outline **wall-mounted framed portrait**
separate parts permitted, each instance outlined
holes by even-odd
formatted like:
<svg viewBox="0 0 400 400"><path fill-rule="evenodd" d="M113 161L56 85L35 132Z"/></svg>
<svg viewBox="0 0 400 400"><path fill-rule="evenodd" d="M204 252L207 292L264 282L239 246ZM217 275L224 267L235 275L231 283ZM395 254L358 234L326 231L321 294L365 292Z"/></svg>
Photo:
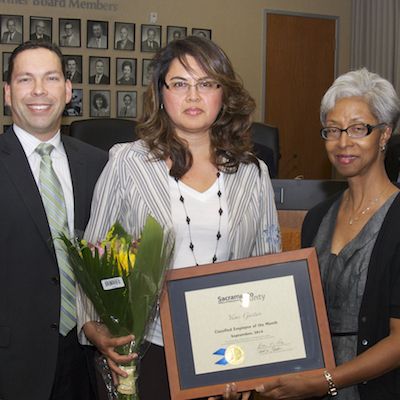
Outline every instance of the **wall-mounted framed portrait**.
<svg viewBox="0 0 400 400"><path fill-rule="evenodd" d="M65 19L59 18L59 43L60 47L81 47L81 23L80 19Z"/></svg>
<svg viewBox="0 0 400 400"><path fill-rule="evenodd" d="M72 95L71 100L65 107L63 115L66 116L72 116L76 117L84 115L83 114L83 89L72 89Z"/></svg>
<svg viewBox="0 0 400 400"><path fill-rule="evenodd" d="M110 106L111 108L110 99L110 90L90 90L90 117L110 117Z"/></svg>
<svg viewBox="0 0 400 400"><path fill-rule="evenodd" d="M29 28L30 36L30 40L39 41L52 42L52 18L48 17L43 17L32 16L30 19L30 30Z"/></svg>
<svg viewBox="0 0 400 400"><path fill-rule="evenodd" d="M122 118L136 118L137 114L137 91L117 91L117 117Z"/></svg>
<svg viewBox="0 0 400 400"><path fill-rule="evenodd" d="M155 52L159 50L162 45L161 37L161 33L162 29L160 25L151 25L141 24L141 52Z"/></svg>
<svg viewBox="0 0 400 400"><path fill-rule="evenodd" d="M116 58L116 85L136 85L137 65L137 60L134 58Z"/></svg>
<svg viewBox="0 0 400 400"><path fill-rule="evenodd" d="M23 40L23 16L19 15L0 15L0 25L1 29L0 44L21 44Z"/></svg>
<svg viewBox="0 0 400 400"><path fill-rule="evenodd" d="M167 26L167 43L169 43L174 40L184 39L187 35L187 29L186 27L172 26Z"/></svg>
<svg viewBox="0 0 400 400"><path fill-rule="evenodd" d="M87 48L102 49L108 49L108 21L101 21L87 20Z"/></svg>
<svg viewBox="0 0 400 400"><path fill-rule="evenodd" d="M8 71L8 65L9 59L12 53L10 52L3 52L2 55L2 79L4 82L7 81Z"/></svg>
<svg viewBox="0 0 400 400"><path fill-rule="evenodd" d="M204 38L211 40L212 38L212 33L211 29L196 28L192 28L192 35Z"/></svg>
<svg viewBox="0 0 400 400"><path fill-rule="evenodd" d="M110 84L110 57L101 57L89 56L89 84L107 85Z"/></svg>
<svg viewBox="0 0 400 400"><path fill-rule="evenodd" d="M142 59L142 86L147 86L150 84L152 76L151 59Z"/></svg>
<svg viewBox="0 0 400 400"><path fill-rule="evenodd" d="M80 55L64 55L63 58L64 59L66 78L68 79L73 83L82 83L82 67L83 69L82 60L82 56Z"/></svg>
<svg viewBox="0 0 400 400"><path fill-rule="evenodd" d="M114 49L121 50L135 50L135 23L115 22L114 29Z"/></svg>

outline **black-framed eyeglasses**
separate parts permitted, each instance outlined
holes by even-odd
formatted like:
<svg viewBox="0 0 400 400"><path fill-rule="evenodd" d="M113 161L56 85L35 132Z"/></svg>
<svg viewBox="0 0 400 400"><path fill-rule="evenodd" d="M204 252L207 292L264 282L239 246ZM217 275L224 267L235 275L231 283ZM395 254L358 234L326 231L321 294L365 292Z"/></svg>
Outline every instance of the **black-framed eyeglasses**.
<svg viewBox="0 0 400 400"><path fill-rule="evenodd" d="M189 91L191 87L195 87L199 93L210 93L221 87L221 84L213 80L206 79L204 80L200 80L193 84L191 84L184 80L174 80L168 83L164 82L165 87L172 92L179 94L184 94Z"/></svg>
<svg viewBox="0 0 400 400"><path fill-rule="evenodd" d="M362 138L368 136L376 128L381 127L387 125L386 123L381 123L376 125L364 124L355 124L348 127L344 129L337 127L331 126L333 127L325 127L320 130L320 134L323 139L329 141L334 140L338 140L343 132L346 132L347 135L352 138Z"/></svg>

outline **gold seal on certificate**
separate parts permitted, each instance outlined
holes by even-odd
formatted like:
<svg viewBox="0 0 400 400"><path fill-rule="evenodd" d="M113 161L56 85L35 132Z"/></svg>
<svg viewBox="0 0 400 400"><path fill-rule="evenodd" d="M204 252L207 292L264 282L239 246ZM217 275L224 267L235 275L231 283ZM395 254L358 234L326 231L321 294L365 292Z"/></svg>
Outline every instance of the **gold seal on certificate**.
<svg viewBox="0 0 400 400"><path fill-rule="evenodd" d="M244 352L240 346L235 345L232 345L228 346L225 352L225 358L228 363L232 365L239 365L243 363L244 361Z"/></svg>

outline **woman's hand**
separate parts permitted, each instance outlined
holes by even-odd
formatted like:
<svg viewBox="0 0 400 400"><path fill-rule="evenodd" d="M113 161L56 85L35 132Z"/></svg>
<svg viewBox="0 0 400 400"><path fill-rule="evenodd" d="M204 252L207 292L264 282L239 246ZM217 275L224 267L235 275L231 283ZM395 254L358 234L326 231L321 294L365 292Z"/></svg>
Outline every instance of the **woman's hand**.
<svg viewBox="0 0 400 400"><path fill-rule="evenodd" d="M115 351L116 347L130 343L134 339L133 335L118 337L112 337L106 326L98 322L90 321L83 326L84 333L89 340L105 357L113 375L114 382L117 383L117 374L126 378L127 373L118 367L119 364L125 364L137 357L136 353L129 355L121 355Z"/></svg>
<svg viewBox="0 0 400 400"><path fill-rule="evenodd" d="M237 392L237 388L235 383L232 383L227 385L224 393L222 397L221 396L213 397L208 398L208 400L216 400L220 399L229 400L247 400L250 398L251 392Z"/></svg>
<svg viewBox="0 0 400 400"><path fill-rule="evenodd" d="M261 396L271 400L295 400L308 399L312 397L322 396L326 394L328 390L326 381L323 374L314 376L305 376L301 374L292 374L288 375L284 375L269 381L259 386L255 389Z"/></svg>

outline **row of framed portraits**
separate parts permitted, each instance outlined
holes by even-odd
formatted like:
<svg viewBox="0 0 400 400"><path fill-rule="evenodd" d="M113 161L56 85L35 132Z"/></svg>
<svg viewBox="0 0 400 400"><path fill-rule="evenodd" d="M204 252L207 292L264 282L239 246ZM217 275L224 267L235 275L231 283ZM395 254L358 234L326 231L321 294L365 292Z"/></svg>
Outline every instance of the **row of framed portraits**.
<svg viewBox="0 0 400 400"><path fill-rule="evenodd" d="M59 18L58 43L60 47L77 48L82 47L82 24L80 19L71 19ZM1 29L0 44L19 44L23 42L24 38L23 25L23 15L0 15L0 25ZM86 27L86 47L96 49L109 49L109 34L109 21L88 20ZM136 47L136 24L129 22L114 22L113 43L114 49L119 50L133 51ZM163 46L162 25L145 24L141 24L140 35L140 50L143 52L156 52L159 48ZM53 42L53 22L51 17L42 17L30 16L29 33L25 39L46 41ZM168 44L171 40L181 39L187 36L188 32L187 27L177 26L166 26L166 40ZM201 28L191 28L191 34L211 39L212 30Z"/></svg>
<svg viewBox="0 0 400 400"><path fill-rule="evenodd" d="M89 117L111 117L111 103L112 101L111 90L89 90ZM137 91L116 91L116 117L121 118L137 118ZM72 97L70 102L66 106L63 113L63 117L82 117L84 114L83 106L84 102L84 89L74 89L72 91ZM11 114L9 106L4 106L3 112L5 116L10 116Z"/></svg>
<svg viewBox="0 0 400 400"><path fill-rule="evenodd" d="M110 76L111 64L111 57L90 56L88 58L89 66L88 70L87 83L98 85L109 85L111 80ZM115 60L115 85L133 86L137 85L137 58L121 58L117 57ZM83 59L82 55L64 55L64 59L66 78L70 79L73 84L79 84L83 83ZM150 67L151 59L142 59L142 73L141 82L142 86L148 86L151 79L152 72ZM11 52L2 52L2 77L3 81L7 81L8 69L8 63Z"/></svg>

